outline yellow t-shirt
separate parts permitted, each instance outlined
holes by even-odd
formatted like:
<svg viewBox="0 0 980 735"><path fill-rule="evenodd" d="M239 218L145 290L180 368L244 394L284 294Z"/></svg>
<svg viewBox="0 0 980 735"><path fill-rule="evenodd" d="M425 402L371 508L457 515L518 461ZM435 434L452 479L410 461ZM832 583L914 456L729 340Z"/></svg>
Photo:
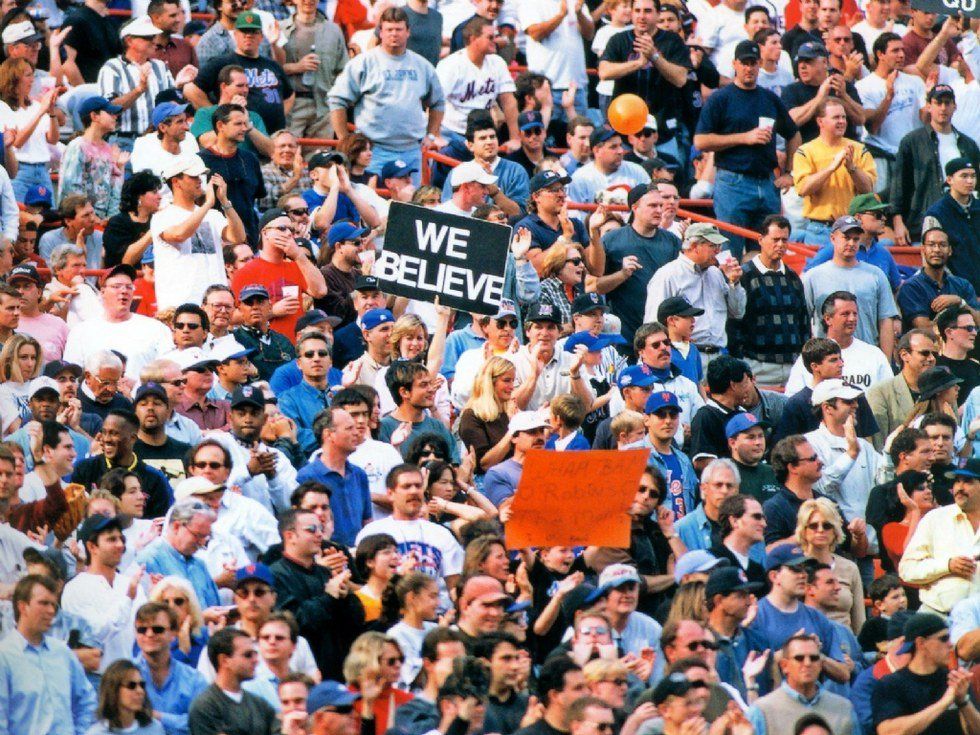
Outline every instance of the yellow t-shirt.
<svg viewBox="0 0 980 735"><path fill-rule="evenodd" d="M364 609L365 617L365 622L372 622L380 618L382 607L381 600L372 596L370 591L366 585L354 592L361 602Z"/></svg>
<svg viewBox="0 0 980 735"><path fill-rule="evenodd" d="M877 178L877 173L873 158L860 142L844 138L835 146L828 145L818 137L798 147L793 160L792 177L798 193L802 183L810 176L829 166L839 151L848 145L854 146L854 159L856 166L871 178L873 186ZM830 221L847 214L850 202L857 193L851 176L844 165L837 168L819 191L804 197L802 214L805 218L825 221Z"/></svg>

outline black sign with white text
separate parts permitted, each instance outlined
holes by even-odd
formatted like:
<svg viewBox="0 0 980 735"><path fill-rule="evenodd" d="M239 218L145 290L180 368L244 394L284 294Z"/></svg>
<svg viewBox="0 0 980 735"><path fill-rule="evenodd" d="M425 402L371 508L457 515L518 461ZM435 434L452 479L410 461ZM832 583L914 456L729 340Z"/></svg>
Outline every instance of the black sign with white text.
<svg viewBox="0 0 980 735"><path fill-rule="evenodd" d="M980 0L912 0L911 5L912 8L926 12L935 13L941 15L956 15L960 13L968 17L980 18Z"/></svg>
<svg viewBox="0 0 980 735"><path fill-rule="evenodd" d="M440 304L463 311L485 314L495 314L502 298L507 254L511 236L511 227L417 206L393 201L390 207L383 249L376 262L373 271L383 292L429 302L438 296Z"/></svg>

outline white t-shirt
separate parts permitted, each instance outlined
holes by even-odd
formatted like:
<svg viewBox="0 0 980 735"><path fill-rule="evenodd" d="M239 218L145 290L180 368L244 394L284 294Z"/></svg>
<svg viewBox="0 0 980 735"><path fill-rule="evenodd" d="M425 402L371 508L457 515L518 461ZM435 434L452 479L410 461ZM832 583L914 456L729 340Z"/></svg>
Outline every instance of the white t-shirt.
<svg viewBox="0 0 980 735"><path fill-rule="evenodd" d="M180 143L180 153L176 155L170 153L163 148L156 131L152 131L135 140L130 160L133 172L149 170L159 177L167 166L181 157L199 152L199 146L194 136L189 133L185 134L184 138Z"/></svg>
<svg viewBox="0 0 980 735"><path fill-rule="evenodd" d="M452 199L448 199L432 208L433 209L451 214L468 217L472 215L472 211L467 211L463 210L458 206L455 203Z"/></svg>
<svg viewBox="0 0 980 735"><path fill-rule="evenodd" d="M885 26L879 29L872 27L867 20L863 20L851 27L852 33L858 33L864 40L866 49L871 52L874 44L878 37L888 29ZM907 27L901 24L895 24L892 30L902 38L908 32Z"/></svg>
<svg viewBox="0 0 980 735"><path fill-rule="evenodd" d="M961 155L956 143L956 136L952 132L947 134L937 133L940 164L940 169L945 170L946 163Z"/></svg>
<svg viewBox="0 0 980 735"><path fill-rule="evenodd" d="M899 71L895 84L892 102L878 133L872 135L866 127L864 141L894 155L902 138L922 124L919 115L920 109L926 104L925 93L925 84L922 79ZM876 74L871 74L855 83L865 109L876 109L884 100L886 91L885 80Z"/></svg>
<svg viewBox="0 0 980 735"><path fill-rule="evenodd" d="M442 59L435 68L447 102L443 123L444 127L461 135L465 134L468 113L473 110L489 110L500 94L517 91L514 80L509 71L506 63L499 55L491 54L485 57L481 66L477 67L469 58L465 48Z"/></svg>
<svg viewBox="0 0 980 735"><path fill-rule="evenodd" d="M445 527L426 520L397 520L390 517L368 523L357 535L355 545L367 536L386 533L395 539L399 553L403 556L410 555L416 559L416 570L436 579L439 585L441 609L448 609L451 604L445 582L446 577L461 574L465 553L454 535Z"/></svg>
<svg viewBox="0 0 980 735"><path fill-rule="evenodd" d="M727 76L731 75L730 61L733 55L735 46L741 41L747 39L747 34L744 27L745 23L744 11L735 11L721 2L710 11L703 28L699 23L698 30L706 48L712 49L710 59L718 66L719 72ZM719 61L728 58L729 67L727 74L719 65Z"/></svg>
<svg viewBox="0 0 980 735"><path fill-rule="evenodd" d="M596 31L592 41L591 48L597 57L601 57L611 37L617 33L632 29L632 24L628 24L624 26L615 26L610 23L603 26ZM608 79L599 81L596 88L597 94L602 95L611 96L614 90L615 80L611 79Z"/></svg>
<svg viewBox="0 0 980 735"><path fill-rule="evenodd" d="M783 88L792 84L795 80L791 72L779 64L774 72L769 72L761 68L760 69L757 83L759 87L769 90L778 96L781 96Z"/></svg>
<svg viewBox="0 0 980 735"><path fill-rule="evenodd" d="M50 116L46 113L41 116L30 137L22 147L13 149L18 162L35 164L39 163L46 164L50 162L51 156L49 145L46 138L47 133L50 129ZM5 105L0 114L0 122L5 127L21 129L26 127L36 114L40 106L40 102L34 101L28 107L15 110Z"/></svg>
<svg viewBox="0 0 980 735"><path fill-rule="evenodd" d="M587 82L583 41L578 25L574 3L567 3L567 13L565 18L551 34L539 42L526 36L526 53L529 71L542 74L550 80L553 90L565 90L573 80L579 90L585 89ZM556 16L560 6L559 0L525 0L519 4L518 14L521 28L525 33L529 27L550 20Z"/></svg>
<svg viewBox="0 0 980 735"><path fill-rule="evenodd" d="M100 319L104 317L104 310L101 297L91 285L87 283L83 277L78 276L73 286L67 286L54 278L45 287L43 293L44 298L48 298L53 294L60 293L74 288L77 293L70 299L66 322L69 330L75 327L78 323L93 319Z"/></svg>
<svg viewBox="0 0 980 735"><path fill-rule="evenodd" d="M158 310L164 309L186 303L201 303L207 289L211 284L228 284L222 253L222 234L228 223L227 219L214 209L208 211L197 230L191 237L176 245L165 242L161 236L164 231L178 225L191 216L192 212L172 204L153 215L150 222L155 260L155 284Z"/></svg>
<svg viewBox="0 0 980 735"><path fill-rule="evenodd" d="M137 380L144 366L174 348L171 331L159 320L133 313L126 321L110 322L103 318L93 319L79 323L70 331L63 358L67 362L84 365L88 357L96 352L104 350L117 350L127 356L125 376Z"/></svg>
<svg viewBox="0 0 980 735"><path fill-rule="evenodd" d="M861 340L854 339L849 347L842 350L843 367L842 378L845 382L866 391L873 385L884 380L895 377L883 352L877 347ZM791 396L805 387L812 387L812 376L803 366L802 357L798 357L792 368L785 387L785 396Z"/></svg>
<svg viewBox="0 0 980 735"><path fill-rule="evenodd" d="M386 491L386 478L391 469L404 462L404 458L391 444L368 438L348 458L351 464L361 468L367 474L370 492L382 494ZM385 518L390 515L388 511L373 504L373 519Z"/></svg>
<svg viewBox="0 0 980 735"><path fill-rule="evenodd" d="M396 640L399 644L405 659L402 665L399 680L407 691L422 668L421 650L425 636L432 630L438 627L435 622L423 622L423 626L420 630L410 626L401 621L388 629L387 634Z"/></svg>

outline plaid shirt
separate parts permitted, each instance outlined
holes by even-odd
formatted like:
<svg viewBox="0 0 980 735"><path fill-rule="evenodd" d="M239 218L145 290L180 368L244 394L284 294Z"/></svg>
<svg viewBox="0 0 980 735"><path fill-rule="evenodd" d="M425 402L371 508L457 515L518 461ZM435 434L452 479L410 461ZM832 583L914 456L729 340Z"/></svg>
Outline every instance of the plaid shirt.
<svg viewBox="0 0 980 735"><path fill-rule="evenodd" d="M293 176L292 168L283 168L271 161L261 166L262 172L266 187L267 196L259 200L259 206L262 211L276 206L279 199L283 193L284 184ZM305 170L298 183L291 191L298 195L304 190L312 188L312 182Z"/></svg>
<svg viewBox="0 0 980 735"><path fill-rule="evenodd" d="M540 303L545 304L552 304L558 310L563 324L572 322L572 305L567 296L565 288L561 281L555 277L551 277L541 281ZM573 290L574 294L577 295L585 290L580 283Z"/></svg>

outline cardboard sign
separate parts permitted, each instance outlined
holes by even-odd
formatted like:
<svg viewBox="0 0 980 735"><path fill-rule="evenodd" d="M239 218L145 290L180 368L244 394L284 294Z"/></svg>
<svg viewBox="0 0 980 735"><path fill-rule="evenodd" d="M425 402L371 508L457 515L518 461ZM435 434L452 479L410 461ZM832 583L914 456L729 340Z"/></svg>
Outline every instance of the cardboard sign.
<svg viewBox="0 0 980 735"><path fill-rule="evenodd" d="M495 314L502 298L506 261L511 235L511 227L404 203L391 202L383 249L377 260L373 270L383 292L430 302L438 295L440 304L464 311L482 314Z"/></svg>
<svg viewBox="0 0 980 735"><path fill-rule="evenodd" d="M912 0L911 5L912 8L926 12L935 13L941 15L956 15L961 13L965 16L970 17L980 18L980 0Z"/></svg>
<svg viewBox="0 0 980 735"><path fill-rule="evenodd" d="M512 507L513 514L506 526L506 547L514 549L542 546L583 546L592 545L622 548L629 548L631 520L628 511L635 495L649 456L649 449L624 450L566 451L531 450L526 456L521 477Z"/></svg>

